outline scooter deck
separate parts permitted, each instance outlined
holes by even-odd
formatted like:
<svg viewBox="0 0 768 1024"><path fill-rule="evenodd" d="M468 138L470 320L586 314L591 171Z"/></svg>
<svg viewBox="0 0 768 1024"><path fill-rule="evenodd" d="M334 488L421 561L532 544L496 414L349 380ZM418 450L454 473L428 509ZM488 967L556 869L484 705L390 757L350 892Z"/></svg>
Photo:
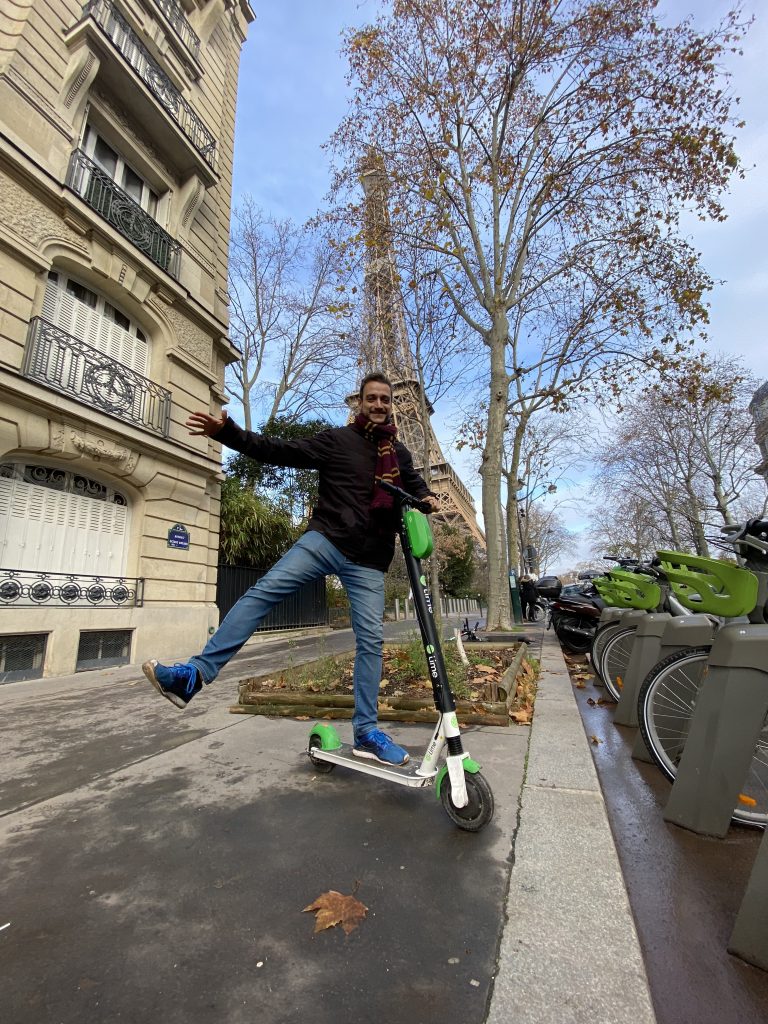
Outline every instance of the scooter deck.
<svg viewBox="0 0 768 1024"><path fill-rule="evenodd" d="M422 763L421 759L412 759L404 766L388 765L372 759L362 758L353 754L353 746L343 742L340 747L329 750L324 750L318 747L312 749L312 758L337 764L407 786L417 788L431 785L438 771L425 775L417 775Z"/></svg>

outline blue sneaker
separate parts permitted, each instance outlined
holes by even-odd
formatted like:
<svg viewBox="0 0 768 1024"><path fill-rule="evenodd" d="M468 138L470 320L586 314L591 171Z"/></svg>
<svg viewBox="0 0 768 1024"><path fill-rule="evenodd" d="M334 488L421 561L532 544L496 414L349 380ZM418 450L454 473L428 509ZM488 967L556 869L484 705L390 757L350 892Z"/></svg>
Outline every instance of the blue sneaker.
<svg viewBox="0 0 768 1024"><path fill-rule="evenodd" d="M405 765L409 759L409 754L405 749L399 746L386 734L382 730L375 729L354 739L353 755L363 758L377 760L383 763L399 766Z"/></svg>
<svg viewBox="0 0 768 1024"><path fill-rule="evenodd" d="M185 708L195 694L202 690L202 682L195 666L189 663L170 666L163 666L153 659L143 664L142 669L145 675L156 689L160 693L179 708Z"/></svg>

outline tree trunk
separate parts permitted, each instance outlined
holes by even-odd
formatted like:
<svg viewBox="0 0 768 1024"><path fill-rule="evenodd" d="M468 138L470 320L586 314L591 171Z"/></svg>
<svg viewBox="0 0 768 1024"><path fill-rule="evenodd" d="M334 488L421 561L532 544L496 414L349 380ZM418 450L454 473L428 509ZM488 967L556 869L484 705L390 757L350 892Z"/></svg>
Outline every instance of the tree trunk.
<svg viewBox="0 0 768 1024"><path fill-rule="evenodd" d="M710 554L704 530L704 525L701 519L700 513L699 500L693 488L692 481L687 479L685 485L686 492L689 500L689 506L687 514L691 527L696 553L703 557L710 557Z"/></svg>
<svg viewBox="0 0 768 1024"><path fill-rule="evenodd" d="M506 528L501 504L502 454L509 386L504 359L508 328L506 316L496 317L489 339L491 370L486 440L480 472L482 479L482 504L487 546L488 578L488 601L487 630L494 631L511 629L512 624L510 606Z"/></svg>

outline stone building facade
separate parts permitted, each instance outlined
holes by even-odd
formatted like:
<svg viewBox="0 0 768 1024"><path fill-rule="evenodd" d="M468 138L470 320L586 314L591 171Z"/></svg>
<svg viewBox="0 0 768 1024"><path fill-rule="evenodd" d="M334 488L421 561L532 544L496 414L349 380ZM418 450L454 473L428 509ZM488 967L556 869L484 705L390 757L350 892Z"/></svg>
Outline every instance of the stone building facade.
<svg viewBox="0 0 768 1024"><path fill-rule="evenodd" d="M237 77L241 50L253 12L244 0L39 0L4 0L0 9L0 393L0 681L73 672L77 669L183 655L199 648L218 619L215 600L219 522L220 448L205 438L189 437L183 423L192 409L219 410L224 399L224 368L236 355L227 335L227 266Z"/></svg>

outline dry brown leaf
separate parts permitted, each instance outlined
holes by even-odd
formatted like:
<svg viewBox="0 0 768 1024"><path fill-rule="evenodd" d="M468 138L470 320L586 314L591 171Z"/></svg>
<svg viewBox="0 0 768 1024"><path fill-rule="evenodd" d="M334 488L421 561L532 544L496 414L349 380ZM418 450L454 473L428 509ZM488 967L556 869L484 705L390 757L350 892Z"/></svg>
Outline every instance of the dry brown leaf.
<svg viewBox="0 0 768 1024"><path fill-rule="evenodd" d="M582 689L586 687L586 683L578 681L574 684L576 688Z"/></svg>
<svg viewBox="0 0 768 1024"><path fill-rule="evenodd" d="M617 688L622 689L623 689L623 682L622 677L618 676L617 676L615 681Z"/></svg>
<svg viewBox="0 0 768 1024"><path fill-rule="evenodd" d="M592 744L597 745L603 742L602 740L595 735L591 735L590 738Z"/></svg>
<svg viewBox="0 0 768 1024"><path fill-rule="evenodd" d="M496 675L499 674L499 670L495 667L483 664L476 664L474 667L474 671L479 673Z"/></svg>
<svg viewBox="0 0 768 1024"><path fill-rule="evenodd" d="M365 916L368 908L352 895L345 895L333 890L321 894L312 904L304 908L303 912L316 912L315 933L340 924L348 936L359 924Z"/></svg>
<svg viewBox="0 0 768 1024"><path fill-rule="evenodd" d="M304 715L297 715L296 717L295 715L295 720L300 721L306 721L310 720L310 716Z"/></svg>
<svg viewBox="0 0 768 1024"><path fill-rule="evenodd" d="M532 709L528 708L524 708L516 711L510 711L509 717L519 724L530 724L532 717Z"/></svg>

